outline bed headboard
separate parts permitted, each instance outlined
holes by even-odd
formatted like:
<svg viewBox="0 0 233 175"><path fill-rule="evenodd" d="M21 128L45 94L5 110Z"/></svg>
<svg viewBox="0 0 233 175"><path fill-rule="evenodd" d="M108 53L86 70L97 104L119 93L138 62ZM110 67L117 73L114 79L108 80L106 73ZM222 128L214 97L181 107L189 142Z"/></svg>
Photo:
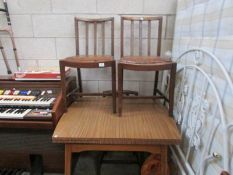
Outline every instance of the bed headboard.
<svg viewBox="0 0 233 175"><path fill-rule="evenodd" d="M178 146L172 146L171 149L175 160L179 168L180 174L197 175L204 175L216 173L217 174L224 170L230 172L232 171L231 167L232 161L233 144L232 140L233 118L233 84L228 72L219 59L212 53L204 49L195 48L185 52L178 57L177 61L178 65L175 95L175 101L174 116L178 127L182 135L182 143Z"/></svg>

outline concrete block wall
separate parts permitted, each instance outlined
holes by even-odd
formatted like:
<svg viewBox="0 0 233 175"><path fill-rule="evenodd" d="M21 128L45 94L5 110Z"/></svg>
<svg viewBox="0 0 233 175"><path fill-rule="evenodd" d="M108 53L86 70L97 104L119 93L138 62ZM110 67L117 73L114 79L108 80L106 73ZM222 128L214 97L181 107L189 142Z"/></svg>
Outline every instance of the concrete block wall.
<svg viewBox="0 0 233 175"><path fill-rule="evenodd" d="M136 15L140 14L145 15L156 15L163 16L162 56L167 51L172 49L172 45L176 5L176 0L91 0L39 0L7 0L8 4L12 25L22 69L25 70L34 68L39 69L44 69L47 67L58 67L59 59L69 56L75 55L74 24L74 16L91 17L100 17L115 16L115 59L118 60L120 56L120 15ZM91 70L83 70L83 86L86 91L100 91L111 88L110 83L111 78L109 69L103 69L99 71L95 69ZM142 94L152 93L153 81L154 77L153 73L145 73L125 72L125 88L139 91ZM1 35L8 57L11 66L13 70L16 70L14 59L9 40L5 35ZM5 16L2 12L0 15L0 28L6 26L7 26ZM6 74L6 70L1 55L0 58L0 74Z"/></svg>

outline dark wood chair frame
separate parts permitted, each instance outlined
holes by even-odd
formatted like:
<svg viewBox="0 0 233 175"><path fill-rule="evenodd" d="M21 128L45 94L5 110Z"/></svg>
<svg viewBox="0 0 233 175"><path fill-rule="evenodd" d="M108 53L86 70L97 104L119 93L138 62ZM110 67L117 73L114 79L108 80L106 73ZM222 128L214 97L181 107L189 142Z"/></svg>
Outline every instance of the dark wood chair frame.
<svg viewBox="0 0 233 175"><path fill-rule="evenodd" d="M112 93L111 93L113 101L113 112L116 113L116 64L114 58L114 17L104 18L91 19L87 18L79 18L75 17L75 32L76 40L75 38L76 44L76 56L74 57L70 57L60 60L61 83L62 87L62 94L65 105L66 103L66 96L69 95L73 95L71 94L66 94L65 79L65 67L68 67L77 68L77 74L79 87L78 92L75 89L75 94L80 97L85 96L104 96L104 94L102 93L83 93L82 81L81 76L81 68L94 68L111 67L112 75ZM110 56L105 55L105 39L106 41L105 32L105 26L107 22L111 22L111 54ZM79 23L82 23L81 22L85 24L85 40L86 44L85 47L85 55L80 55L80 36ZM94 26L94 55L89 55L89 25L90 25L93 24ZM102 48L102 54L100 55L97 54L97 25L101 25ZM80 61L81 58L84 61ZM106 56L107 56L108 59L106 59ZM91 60L89 59L88 58L91 58Z"/></svg>
<svg viewBox="0 0 233 175"><path fill-rule="evenodd" d="M147 98L156 99L163 99L167 102L169 102L169 115L172 116L173 114L173 106L175 81L176 67L176 63L169 60L164 60L160 58L161 48L162 25L162 17L130 17L122 16L121 19L121 59L118 65L118 112L120 117L122 114L123 99L133 98L136 99L149 99ZM151 57L151 21L158 21L158 37L157 52L157 56L153 58L155 62L143 63L138 64L132 63L128 63L121 61L125 57L124 54L124 21L131 21L131 26L130 49L130 56L128 57L139 59L147 56L142 56L142 23L147 21L148 25L148 44L147 57ZM155 71L155 78L153 96L123 96L123 70L146 71ZM159 71L163 70L170 70L169 95L169 99L157 88L158 84ZM134 56L134 45L133 47L134 39L134 24L135 20L139 22L139 56ZM155 94L160 94L158 95Z"/></svg>

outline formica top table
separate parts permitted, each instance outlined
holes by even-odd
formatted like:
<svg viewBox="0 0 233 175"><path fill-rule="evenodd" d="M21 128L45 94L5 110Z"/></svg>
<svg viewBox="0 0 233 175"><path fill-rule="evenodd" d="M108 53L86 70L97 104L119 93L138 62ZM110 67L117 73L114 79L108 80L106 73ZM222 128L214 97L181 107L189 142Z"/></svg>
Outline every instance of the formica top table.
<svg viewBox="0 0 233 175"><path fill-rule="evenodd" d="M124 100L124 111L121 118L117 114L112 114L112 109L111 98L104 97L90 98L79 98L79 101L74 103L68 108L68 112L63 115L58 124L54 132L52 139L54 143L65 143L65 174L68 175L72 172L70 171L71 161L71 156L73 152L92 151L142 151L161 155L161 173L165 175L167 171L167 150L169 145L179 144L181 140L181 136L177 128L174 120L168 116L168 110L163 106L150 100Z"/></svg>

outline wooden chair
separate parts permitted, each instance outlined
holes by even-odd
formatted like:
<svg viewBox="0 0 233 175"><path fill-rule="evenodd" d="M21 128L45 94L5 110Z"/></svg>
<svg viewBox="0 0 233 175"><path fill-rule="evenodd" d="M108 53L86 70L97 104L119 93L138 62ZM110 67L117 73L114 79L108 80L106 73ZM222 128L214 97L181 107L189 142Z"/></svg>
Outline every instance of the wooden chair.
<svg viewBox="0 0 233 175"><path fill-rule="evenodd" d="M89 19L83 18L79 18L75 17L75 24L76 46L76 56L70 57L60 60L61 81L62 85L62 89L64 104L66 104L66 100L65 71L65 67L77 68L77 72L79 87L78 92L75 93L79 96L103 96L103 93L84 93L83 91L81 75L81 68L100 68L111 67L112 75L112 94L113 112L116 113L116 74L115 61L113 57L114 55L114 17L107 18ZM80 28L81 22L85 27L85 54L83 55L80 54L80 46L81 36L80 38L81 32ZM110 24L109 30L111 34L110 38L111 42L111 54L107 55L105 52L106 48L106 29L108 24ZM93 26L93 44L94 48L93 55L89 54L90 50L90 46L89 42L90 38L89 36L91 25ZM98 54L97 48L97 34L101 34L101 44L98 44L99 48L101 45L101 54ZM97 30L99 25L101 33Z"/></svg>
<svg viewBox="0 0 233 175"><path fill-rule="evenodd" d="M122 113L122 100L126 98L144 98L161 99L165 99L169 104L169 114L172 116L173 106L174 82L176 70L176 63L174 63L168 59L164 59L160 57L161 49L162 22L162 17L130 17L122 16L121 19L121 58L118 65L118 107L119 117ZM155 76L154 89L153 96L123 96L123 70L146 71L156 71ZM169 99L164 96L161 91L159 91L157 87L158 85L159 70L171 70L170 86L169 93ZM151 50L152 30L152 22L158 22L158 31L157 54L154 56L150 56L152 55L152 51L156 49ZM125 28L125 24L126 20L129 24L130 22L130 27L128 27L130 30L130 55L126 56L125 54L125 48L124 44L126 39L124 36ZM143 42L142 44L143 37L142 33L144 24L147 24L148 28L147 29L147 51L145 55L143 55ZM139 41L138 54L136 55L134 51L135 39L134 35L135 33L135 23L138 23Z"/></svg>

